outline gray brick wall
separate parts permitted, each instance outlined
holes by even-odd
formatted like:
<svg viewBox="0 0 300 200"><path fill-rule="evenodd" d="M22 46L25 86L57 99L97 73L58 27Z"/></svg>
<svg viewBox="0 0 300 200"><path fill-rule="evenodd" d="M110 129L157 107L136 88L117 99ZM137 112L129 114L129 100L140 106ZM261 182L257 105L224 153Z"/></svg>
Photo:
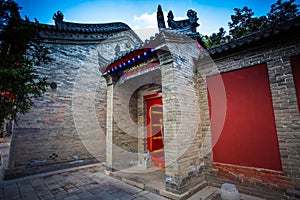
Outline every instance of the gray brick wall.
<svg viewBox="0 0 300 200"><path fill-rule="evenodd" d="M296 34L289 37L278 37L271 40L265 40L262 42L247 46L236 51L221 55L215 55L212 60L208 58L204 60L199 59L197 66L197 80L200 93L201 127L202 136L205 138L202 145L204 151L205 169L206 178L209 183L213 185L218 186L225 182L231 182L236 183L239 189L243 192L264 197L268 199L294 199L299 192L300 179L299 168L300 164L299 155L299 133L300 121L292 73L290 63L290 57L299 54L300 38ZM252 180L247 174L251 175L251 170L244 170L246 176L237 178L227 175L230 173L238 175L237 171L230 171L226 174L218 175L220 168L216 167L212 161L211 146L210 124L209 117L205 77L219 73L235 70L256 65L262 63L266 63L268 68L269 77L278 139L283 171L275 176L273 175L277 173L265 172L269 175L263 174L262 170L256 169L256 173L261 175L261 180ZM242 171L245 169L238 169Z"/></svg>
<svg viewBox="0 0 300 200"><path fill-rule="evenodd" d="M182 194L189 190L192 184L195 187L204 181L204 162L199 153L199 148L202 138L199 126L199 106L198 101L199 95L196 85L194 60L199 56L199 50L194 40L184 36L178 37L167 36L163 36L167 41L158 48L157 52L160 63L160 68L153 71L128 80L121 84L115 83L109 86L108 95L108 120L107 124L110 124L107 130L107 156L108 168L118 169L122 169L141 164L143 160L143 154L147 146L145 139L146 129L145 105L143 96L162 91L164 134L164 149L166 166L165 171L166 177L165 181L167 190L178 194ZM129 112L137 114L137 122L138 126L136 126L136 116L132 121ZM128 137L128 135L139 136L137 140ZM130 102L130 98L134 98L136 102ZM138 149L138 154L133 154L136 148ZM136 158L138 163L134 164ZM120 149L126 150L123 153Z"/></svg>
<svg viewBox="0 0 300 200"><path fill-rule="evenodd" d="M199 147L201 143L201 133L199 130L200 116L199 103L198 101L199 95L196 85L194 61L199 55L199 50L194 40L184 36L178 36L166 35L166 46L170 52L162 51L160 56L162 79L162 88L164 119L165 141L165 153L166 167L165 171L166 175L166 189L177 194L181 194L195 187L204 181L204 176L203 172L204 166L204 162L199 153ZM168 62L168 58L172 58L172 63Z"/></svg>
<svg viewBox="0 0 300 200"><path fill-rule="evenodd" d="M242 192L270 199L295 199L299 193L300 178L299 139L300 121L293 78L290 63L290 57L299 54L300 38L296 34L289 37L277 36L269 40L265 40L211 57L205 52L200 53L195 42L182 36L160 35L163 42L157 51L161 68L126 81L122 84L105 80L99 71L99 66L103 68L115 55L114 49L118 43L122 51L135 45L138 40L133 33L116 34L109 39L102 41L86 43L74 42L70 44L47 39L46 43L56 61L48 65L36 66L40 74L48 77L49 81L58 83L57 89L49 89L44 96L35 100L35 106L30 113L20 116L20 120L14 131L11 147L9 168L6 173L7 178L101 161L106 161L109 169L123 169L141 164L145 150L145 110L143 96L162 90L164 127L166 189L180 195L205 180L211 185L218 186L225 182L235 183ZM207 98L206 77L213 75L256 65L266 62L268 70L283 172L274 172L269 170L240 168L235 166L226 166L213 162L208 102ZM262 178L252 179L248 177L257 173Z"/></svg>
<svg viewBox="0 0 300 200"><path fill-rule="evenodd" d="M110 86L111 88L108 92L110 96L107 102L112 101L112 106L107 108L107 112L109 113L108 123L112 123L111 130L107 130L107 138L113 142L107 146L107 158L108 167L116 170L120 170L135 166L142 164L143 158L143 154L145 151L145 141L146 139L144 135L146 130L145 125L145 112L143 95L152 94L162 89L159 85L155 85L160 82L160 70L158 69L128 80L121 84L117 82ZM111 90L113 90L113 98L112 95Z"/></svg>
<svg viewBox="0 0 300 200"><path fill-rule="evenodd" d="M102 161L106 161L106 101L107 89L106 82L99 70L99 66L102 67L106 66L108 60L113 59L115 55L115 46L118 44L123 52L124 51L134 46L139 40L133 32L127 32L111 34L109 38L105 40L93 41L90 43L79 40L72 41L68 44L51 38L63 37L63 32L49 34L45 40L45 45L51 52L51 56L56 60L48 65L36 66L39 74L47 77L49 82L55 82L57 85L57 89L48 88L47 92L40 98L34 100L35 105L29 113L25 115L20 115L20 119L14 130L10 154L9 164L9 168L6 172L6 178L11 178L36 173Z"/></svg>

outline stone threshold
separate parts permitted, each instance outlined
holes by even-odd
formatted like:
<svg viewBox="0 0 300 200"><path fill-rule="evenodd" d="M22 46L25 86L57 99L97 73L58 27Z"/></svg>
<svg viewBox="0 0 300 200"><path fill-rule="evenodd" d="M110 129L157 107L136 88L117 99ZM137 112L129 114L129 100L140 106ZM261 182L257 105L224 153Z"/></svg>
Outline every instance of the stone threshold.
<svg viewBox="0 0 300 200"><path fill-rule="evenodd" d="M207 182L205 181L195 186L188 191L182 194L177 194L167 191L165 187L165 178L164 173L162 174L157 173L153 172L153 168L149 169L150 170L144 169L143 168L144 173L139 173L139 167L133 167L132 170L128 169L123 171L111 171L105 170L105 174L117 179L123 182L139 188L147 191L152 192L167 198L175 200L182 200L187 199L196 193L208 186ZM137 178L139 176L143 177L141 179ZM133 172L137 172L135 173L130 173L130 171ZM148 176L145 175L146 172ZM159 171L158 169L155 171Z"/></svg>
<svg viewBox="0 0 300 200"><path fill-rule="evenodd" d="M158 170L158 168L154 169L152 168L146 169L142 167L133 167L128 169L119 171L112 171L104 170L105 174L123 182L147 191L152 192L169 199L178 200L219 200L221 199L220 192L221 194L221 189L210 185L205 181L189 189L190 190L180 195L170 192L166 191L165 185L165 181L164 170ZM240 192L240 200L264 200L258 197L244 194Z"/></svg>

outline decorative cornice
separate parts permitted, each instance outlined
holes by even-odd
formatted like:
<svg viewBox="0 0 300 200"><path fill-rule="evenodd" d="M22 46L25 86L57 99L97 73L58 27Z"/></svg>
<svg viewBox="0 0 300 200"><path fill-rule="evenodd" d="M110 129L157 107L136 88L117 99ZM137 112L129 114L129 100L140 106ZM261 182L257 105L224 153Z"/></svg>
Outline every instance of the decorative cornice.
<svg viewBox="0 0 300 200"><path fill-rule="evenodd" d="M162 44L165 44L167 42L186 43L187 41L192 42L196 42L196 39L191 38L191 36L189 36L185 33L183 33L175 31L168 29L161 29L159 33L142 43L138 46L129 50L109 61L106 68L102 71L105 75L105 73L110 74L114 73L138 62L143 62L146 60L151 59L158 49L163 49L166 47Z"/></svg>
<svg viewBox="0 0 300 200"><path fill-rule="evenodd" d="M104 33L115 32L131 30L129 26L127 24L120 22L111 23L91 24L77 23L69 22L65 22L63 13L61 11L57 11L57 13L54 13L53 18L55 22L55 26L58 30L74 32L87 33Z"/></svg>
<svg viewBox="0 0 300 200"><path fill-rule="evenodd" d="M96 24L82 24L63 22L56 25L39 24L40 32L41 37L43 38L43 42L48 43L74 44L80 43L81 44L89 44L98 43L103 40L113 37L120 34L125 34L127 33L133 35L140 43L140 38L131 30L129 26L123 23L118 23Z"/></svg>
<svg viewBox="0 0 300 200"><path fill-rule="evenodd" d="M121 22L110 23L98 24L86 24L76 23L60 21L56 23L56 27L58 30L74 32L83 33L109 33L123 31L127 31L132 29L126 24Z"/></svg>
<svg viewBox="0 0 300 200"><path fill-rule="evenodd" d="M110 38L116 35L121 33L128 32L140 41L139 37L135 34L127 24L121 22L90 24L67 22L64 21L64 15L59 11L54 14L53 18L55 22L55 25L39 24L40 32L41 37L43 38L43 42L48 43L73 44L89 44L98 43L103 40Z"/></svg>

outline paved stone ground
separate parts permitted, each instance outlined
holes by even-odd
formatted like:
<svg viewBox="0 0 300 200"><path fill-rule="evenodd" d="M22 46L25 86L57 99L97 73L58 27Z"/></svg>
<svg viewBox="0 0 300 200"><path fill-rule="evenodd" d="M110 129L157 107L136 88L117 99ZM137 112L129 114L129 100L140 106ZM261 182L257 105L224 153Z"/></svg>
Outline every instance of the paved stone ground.
<svg viewBox="0 0 300 200"><path fill-rule="evenodd" d="M17 199L28 200L44 199L59 200L68 200L87 199L91 200L95 199L99 200L103 199L108 200L116 200L120 199L125 200L143 200L152 199L162 200L167 199L158 195L135 187L127 184L108 176L103 173L103 168L99 165L93 165L89 167L79 168L73 171L63 170L58 172L46 173L18 179L5 181L0 181L0 200L13 200Z"/></svg>
<svg viewBox="0 0 300 200"><path fill-rule="evenodd" d="M17 179L5 181L0 181L0 200L34 200L38 199L61 200L69 200L86 199L91 200L95 199L100 200L162 200L168 199L151 192L129 185L109 176L105 175L103 165L98 164L76 168L40 174ZM198 199L216 199L218 189L214 188L205 188L204 190L197 193L189 199L191 200Z"/></svg>

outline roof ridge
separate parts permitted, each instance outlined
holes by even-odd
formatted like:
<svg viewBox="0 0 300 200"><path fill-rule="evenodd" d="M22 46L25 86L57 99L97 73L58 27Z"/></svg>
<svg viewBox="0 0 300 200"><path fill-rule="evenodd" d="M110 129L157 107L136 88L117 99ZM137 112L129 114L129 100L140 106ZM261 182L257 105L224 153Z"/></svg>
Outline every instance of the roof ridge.
<svg viewBox="0 0 300 200"><path fill-rule="evenodd" d="M279 24L271 25L262 29L248 34L231 41L212 47L206 50L211 54L220 53L225 50L232 49L238 46L241 46L245 44L251 43L251 42L260 40L263 38L268 38L269 36L278 34L279 32L286 31L292 28L292 27L296 27L300 26L300 16L297 17L289 21L280 23Z"/></svg>
<svg viewBox="0 0 300 200"><path fill-rule="evenodd" d="M102 23L88 24L82 23L78 23L61 21L60 22L56 22L56 26L58 29L70 31L83 32L109 32L122 31L131 30L131 28L126 24L122 22L118 22Z"/></svg>

